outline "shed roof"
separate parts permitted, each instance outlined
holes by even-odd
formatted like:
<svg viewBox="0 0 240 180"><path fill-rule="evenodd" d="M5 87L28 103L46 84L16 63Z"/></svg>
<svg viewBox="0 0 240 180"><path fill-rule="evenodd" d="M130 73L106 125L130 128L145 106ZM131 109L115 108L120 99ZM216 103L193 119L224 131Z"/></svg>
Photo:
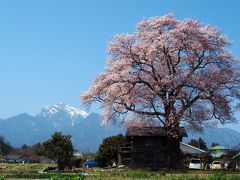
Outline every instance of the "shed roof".
<svg viewBox="0 0 240 180"><path fill-rule="evenodd" d="M167 132L165 128L163 127L158 126L150 127L141 127L135 126L131 126L127 128L126 132L126 136L167 136ZM182 137L187 137L187 134L184 128L182 126L179 130L179 136Z"/></svg>

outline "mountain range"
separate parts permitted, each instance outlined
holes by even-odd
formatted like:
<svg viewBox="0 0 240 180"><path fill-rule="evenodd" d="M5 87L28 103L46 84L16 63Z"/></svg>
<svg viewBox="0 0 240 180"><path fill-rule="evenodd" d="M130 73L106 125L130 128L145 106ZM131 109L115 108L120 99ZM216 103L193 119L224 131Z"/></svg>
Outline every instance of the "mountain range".
<svg viewBox="0 0 240 180"><path fill-rule="evenodd" d="M196 139L201 138L206 142L207 146L207 147L211 147L211 144L214 143L219 143L217 144L227 147L225 148L229 148L240 149L240 134L239 132L229 128L205 128L202 132L188 131L188 137L184 138L183 139L184 142L188 142L192 139Z"/></svg>
<svg viewBox="0 0 240 180"><path fill-rule="evenodd" d="M122 127L117 127L111 124L104 126L101 123L101 116L96 113L89 113L63 103L44 107L36 116L32 116L25 113L5 119L0 119L0 135L14 147L20 147L25 144L28 145L32 145L49 139L54 132L61 131L65 134L70 134L72 137L72 141L76 149L82 152L95 152L104 138L110 136L115 135L120 133L125 134L125 129ZM239 145L240 139L240 133L234 130L227 128L206 128L202 133L188 132L188 136L182 140L185 142L189 142L193 138L198 139L200 136L207 144L210 148L212 141L227 147L235 147Z"/></svg>
<svg viewBox="0 0 240 180"><path fill-rule="evenodd" d="M31 116L25 113L6 119L0 119L0 135L4 137L6 141L10 143L14 147L21 147L23 144L30 145L45 141L50 138L53 133L57 131L61 131L65 134L70 134L72 137L72 141L76 149L80 151L88 152L92 152L96 151L99 145L105 137L106 137L120 133L124 133L123 128L119 128L112 125L104 126L101 125L101 116L96 113L91 113L89 114L84 111L78 109L67 105L62 103L51 106L45 107L35 116Z"/></svg>

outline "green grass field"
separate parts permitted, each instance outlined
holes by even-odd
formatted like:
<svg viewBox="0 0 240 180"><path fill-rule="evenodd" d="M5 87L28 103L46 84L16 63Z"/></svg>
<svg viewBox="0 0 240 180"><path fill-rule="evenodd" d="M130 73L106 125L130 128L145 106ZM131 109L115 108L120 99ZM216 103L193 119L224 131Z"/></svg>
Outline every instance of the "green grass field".
<svg viewBox="0 0 240 180"><path fill-rule="evenodd" d="M185 172L177 171L152 171L141 169L102 169L98 168L94 169L88 168L90 169L80 169L74 172L69 171L65 173L43 173L42 171L48 167L55 165L43 164L12 164L0 163L0 178L7 179L35 179L68 180L82 180L86 179L93 180L129 180L133 179L148 180L148 179L155 180L212 180L240 180L240 172L216 171L183 171Z"/></svg>
<svg viewBox="0 0 240 180"><path fill-rule="evenodd" d="M227 172L222 172L202 171L192 171L180 172L176 171L172 172L168 171L169 172L161 171L153 171L155 172L144 170L136 170L131 169L125 170L120 171L116 169L117 170L103 171L104 172L98 171L94 173L96 174L89 174L89 176L87 176L87 179L98 180L111 180L124 179L128 180L133 179L142 179L163 180L196 180L194 179L201 180L229 180L240 180L240 174L231 172L225 173Z"/></svg>
<svg viewBox="0 0 240 180"><path fill-rule="evenodd" d="M41 171L42 171L48 167L52 166L56 166L55 165L47 164L37 164L39 163L33 164L27 164L11 163L0 163L0 172L1 174L16 173L37 173Z"/></svg>

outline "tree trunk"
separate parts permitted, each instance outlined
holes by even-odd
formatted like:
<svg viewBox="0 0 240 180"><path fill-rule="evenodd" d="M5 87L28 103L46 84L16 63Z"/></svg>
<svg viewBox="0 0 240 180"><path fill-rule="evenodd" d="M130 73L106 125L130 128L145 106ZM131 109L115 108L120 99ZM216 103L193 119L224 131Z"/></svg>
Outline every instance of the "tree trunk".
<svg viewBox="0 0 240 180"><path fill-rule="evenodd" d="M167 132L168 140L168 145L167 143L168 149L168 155L169 159L168 164L168 168L173 169L178 169L180 164L180 142L182 138L180 136L179 132L180 128L179 124L179 120L176 118L175 111L168 111L170 112L168 117L166 121L167 122L165 127Z"/></svg>
<svg viewBox="0 0 240 180"><path fill-rule="evenodd" d="M57 165L58 163L58 170L64 170L65 169L65 165L64 162L58 160Z"/></svg>
<svg viewBox="0 0 240 180"><path fill-rule="evenodd" d="M180 142L178 137L168 137L168 168L171 169L177 169L179 168L180 160Z"/></svg>

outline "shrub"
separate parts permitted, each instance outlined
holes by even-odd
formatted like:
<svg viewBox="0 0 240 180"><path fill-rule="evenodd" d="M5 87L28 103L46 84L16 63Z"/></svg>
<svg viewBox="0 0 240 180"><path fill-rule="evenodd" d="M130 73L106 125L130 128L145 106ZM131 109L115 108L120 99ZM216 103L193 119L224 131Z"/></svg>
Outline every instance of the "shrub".
<svg viewBox="0 0 240 180"><path fill-rule="evenodd" d="M218 171L216 172L211 176L207 179L209 180L224 180L228 179L226 175L223 171Z"/></svg>
<svg viewBox="0 0 240 180"><path fill-rule="evenodd" d="M126 174L125 175L126 178L139 179L143 178L146 179L150 179L152 175L149 173L144 171L138 170L140 171L135 171L129 172Z"/></svg>
<svg viewBox="0 0 240 180"><path fill-rule="evenodd" d="M55 175L50 178L50 180L84 180L87 178L85 176L80 174L78 175L71 175L61 174L57 174L59 175Z"/></svg>
<svg viewBox="0 0 240 180"><path fill-rule="evenodd" d="M98 150L96 154L95 160L97 160L100 166L103 167L108 165L112 165L114 161L116 163L118 160L118 145L125 142L126 140L125 136L124 136L121 134L118 135L109 137L108 137L104 139L101 145L100 145Z"/></svg>

